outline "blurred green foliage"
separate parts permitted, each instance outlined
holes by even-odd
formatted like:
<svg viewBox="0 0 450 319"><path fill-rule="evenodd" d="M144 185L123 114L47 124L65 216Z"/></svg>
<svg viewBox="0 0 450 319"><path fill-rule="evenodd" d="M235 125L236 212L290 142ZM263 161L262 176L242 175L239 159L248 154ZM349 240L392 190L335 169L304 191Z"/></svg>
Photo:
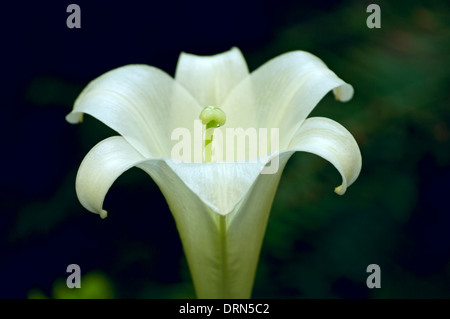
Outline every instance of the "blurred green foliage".
<svg viewBox="0 0 450 319"><path fill-rule="evenodd" d="M67 287L65 278L58 278L53 284L51 297L54 299L110 299L114 298L114 288L108 277L100 271L92 271L81 277L82 286L79 288L69 288ZM33 289L28 292L28 299L46 299L48 298L45 293L38 289Z"/></svg>

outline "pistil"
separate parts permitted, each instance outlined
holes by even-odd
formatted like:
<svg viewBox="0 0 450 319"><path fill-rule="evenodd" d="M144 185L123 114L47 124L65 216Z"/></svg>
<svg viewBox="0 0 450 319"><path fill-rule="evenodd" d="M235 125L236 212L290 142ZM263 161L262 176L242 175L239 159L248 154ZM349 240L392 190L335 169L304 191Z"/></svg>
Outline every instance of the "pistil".
<svg viewBox="0 0 450 319"><path fill-rule="evenodd" d="M205 140L205 146L204 150L205 154L205 162L211 162L212 155L212 150L211 150L213 138L213 134L215 129L225 124L226 120L226 116L224 111L217 107L213 106L206 106L202 111L199 117L203 124L206 125Z"/></svg>

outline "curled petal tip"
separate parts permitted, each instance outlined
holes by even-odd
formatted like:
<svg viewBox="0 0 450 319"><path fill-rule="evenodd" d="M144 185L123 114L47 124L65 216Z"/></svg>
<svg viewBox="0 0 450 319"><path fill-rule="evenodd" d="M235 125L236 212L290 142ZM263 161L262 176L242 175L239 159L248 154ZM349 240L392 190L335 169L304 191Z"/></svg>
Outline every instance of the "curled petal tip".
<svg viewBox="0 0 450 319"><path fill-rule="evenodd" d="M335 187L335 191L334 189L335 193L337 193L339 195L343 195L346 191L346 189L341 185L337 187Z"/></svg>
<svg viewBox="0 0 450 319"><path fill-rule="evenodd" d="M75 112L77 113L71 112L65 117L66 121L72 124L76 124L84 122L83 121L83 113L81 113Z"/></svg>
<svg viewBox="0 0 450 319"><path fill-rule="evenodd" d="M100 217L103 219L105 219L107 217L108 213L106 210L102 210L100 213Z"/></svg>
<svg viewBox="0 0 450 319"><path fill-rule="evenodd" d="M347 102L352 99L353 95L354 95L354 91L353 87L349 84L345 83L345 84L338 87L333 90L335 97L336 100L343 102Z"/></svg>

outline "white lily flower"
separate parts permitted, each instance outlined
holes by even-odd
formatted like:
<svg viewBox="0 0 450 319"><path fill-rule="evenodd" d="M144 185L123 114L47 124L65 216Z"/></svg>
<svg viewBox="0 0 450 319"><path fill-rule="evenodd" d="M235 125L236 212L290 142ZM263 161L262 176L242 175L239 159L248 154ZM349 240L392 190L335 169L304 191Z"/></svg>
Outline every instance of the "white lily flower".
<svg viewBox="0 0 450 319"><path fill-rule="evenodd" d="M341 196L358 176L361 169L361 153L355 140L345 128L333 120L320 117L306 118L314 107L331 89L338 100L346 101L352 98L353 88L335 75L320 59L309 53L301 51L286 53L271 60L250 74L240 49L234 48L229 51L212 56L198 56L182 53L177 64L175 79L157 68L145 65L128 65L108 72L89 83L75 102L74 108L66 118L71 124L80 122L84 113L93 116L122 135L108 138L95 145L81 163L76 180L76 191L81 204L88 210L106 218L103 202L106 194L113 183L122 173L134 166L141 168L153 178L168 202L179 232L198 298L250 298L263 238L273 199L285 164L294 152L303 151L316 154L332 163L342 176L342 184L334 190ZM274 174L260 174L268 162L249 162L177 163L170 157L174 143L170 136L176 128L190 128L204 108L211 105L220 107L226 115L226 128L279 128L279 170Z"/></svg>

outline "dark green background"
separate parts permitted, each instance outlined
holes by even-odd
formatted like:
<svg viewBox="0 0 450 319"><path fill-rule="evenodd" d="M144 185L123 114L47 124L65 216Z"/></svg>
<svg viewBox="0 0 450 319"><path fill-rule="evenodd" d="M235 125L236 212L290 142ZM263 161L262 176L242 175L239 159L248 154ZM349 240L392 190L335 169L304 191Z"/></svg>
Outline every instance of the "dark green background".
<svg viewBox="0 0 450 319"><path fill-rule="evenodd" d="M76 171L84 156L96 143L114 133L96 120L88 117L82 125L72 126L64 120L79 92L93 78L113 68L130 63L143 63L153 65L173 74L180 51L202 54L220 53L235 45L242 49L251 71L271 58L288 51L300 49L314 53L342 78L354 86L356 95L349 103L341 104L328 94L311 115L329 117L343 124L355 137L361 149L363 164L361 175L344 196L335 195L332 189L340 183L340 176L329 163L313 155L298 152L288 163L276 195L265 238L253 293L254 298L450 298L450 217L447 200L450 180L449 43L449 4L445 1L377 1L381 8L381 29L368 29L366 25L368 1L283 2L247 1L166 3L126 1L121 4L75 1L82 9L82 29L70 30L65 27L66 7L72 2L56 1L1 6L1 36L2 138L0 222L0 298L51 297L182 298L195 296L175 225L164 199L154 182L143 172L133 168L119 178L105 199L110 216L104 220L84 210L77 200L74 188ZM60 291L66 277L66 266L73 263L80 264L86 288L70 292ZM381 289L368 289L366 267L373 262L381 267Z"/></svg>

